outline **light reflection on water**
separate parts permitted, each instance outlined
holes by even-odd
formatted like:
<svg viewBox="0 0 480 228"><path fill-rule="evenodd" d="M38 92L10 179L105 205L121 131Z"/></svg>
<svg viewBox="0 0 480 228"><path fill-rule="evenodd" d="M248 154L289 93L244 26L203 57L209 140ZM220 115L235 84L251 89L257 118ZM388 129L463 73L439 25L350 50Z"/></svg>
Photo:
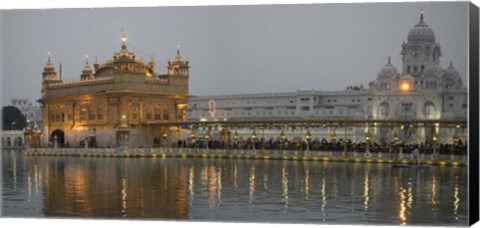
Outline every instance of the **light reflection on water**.
<svg viewBox="0 0 480 228"><path fill-rule="evenodd" d="M416 225L422 224L463 226L467 224L467 169L463 167L425 167L395 168L386 164L369 164L302 161L211 159L205 158L122 158L68 157L24 157L20 152L5 152L2 156L2 182L3 215L11 217L57 217L166 219L205 221L284 222L292 223L369 224Z"/></svg>

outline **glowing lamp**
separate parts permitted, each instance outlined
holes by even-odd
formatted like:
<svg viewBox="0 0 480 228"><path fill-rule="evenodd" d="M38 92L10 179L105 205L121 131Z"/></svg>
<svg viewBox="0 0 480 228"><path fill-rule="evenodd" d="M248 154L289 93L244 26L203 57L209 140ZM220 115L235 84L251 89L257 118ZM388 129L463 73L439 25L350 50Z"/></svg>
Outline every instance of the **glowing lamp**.
<svg viewBox="0 0 480 228"><path fill-rule="evenodd" d="M238 137L238 133L239 132L235 131L234 136L233 136L235 141L237 141Z"/></svg>
<svg viewBox="0 0 480 228"><path fill-rule="evenodd" d="M398 134L397 136L396 131L393 136L394 143L395 141L396 143L399 139Z"/></svg>
<svg viewBox="0 0 480 228"><path fill-rule="evenodd" d="M283 130L280 134L280 140L283 141L285 140L285 134Z"/></svg>
<svg viewBox="0 0 480 228"><path fill-rule="evenodd" d="M336 141L337 136L335 132L332 132L330 136L331 136L331 141L334 142Z"/></svg>
<svg viewBox="0 0 480 228"><path fill-rule="evenodd" d="M207 140L207 142L210 138L210 131L207 131L206 135L205 136L205 140Z"/></svg>
<svg viewBox="0 0 480 228"><path fill-rule="evenodd" d="M371 138L371 136L369 132L367 132L365 137L367 142L370 142Z"/></svg>
<svg viewBox="0 0 480 228"><path fill-rule="evenodd" d="M256 137L256 134L255 130L253 131L251 136L254 141Z"/></svg>
<svg viewBox="0 0 480 228"><path fill-rule="evenodd" d="M401 85L401 90L404 91L409 91L410 89L410 84L407 82L403 82Z"/></svg>
<svg viewBox="0 0 480 228"><path fill-rule="evenodd" d="M438 136L435 132L433 135L432 141L433 139L433 141L435 144L438 140Z"/></svg>
<svg viewBox="0 0 480 228"><path fill-rule="evenodd" d="M309 130L307 130L307 132L305 136L305 137L308 142L311 138L311 134Z"/></svg>

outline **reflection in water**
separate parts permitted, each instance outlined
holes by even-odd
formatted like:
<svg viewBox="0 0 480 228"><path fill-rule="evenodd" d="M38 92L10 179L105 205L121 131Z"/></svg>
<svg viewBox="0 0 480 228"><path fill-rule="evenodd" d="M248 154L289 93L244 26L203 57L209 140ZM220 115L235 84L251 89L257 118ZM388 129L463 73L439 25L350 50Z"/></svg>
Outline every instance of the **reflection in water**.
<svg viewBox="0 0 480 228"><path fill-rule="evenodd" d="M407 196L408 198L407 205L410 210L412 208L413 200L412 185L412 179L410 178L408 182L408 196Z"/></svg>
<svg viewBox="0 0 480 228"><path fill-rule="evenodd" d="M250 184L249 191L249 204L253 204L252 203L254 199L255 189L255 169L253 166L250 171L250 175L249 180Z"/></svg>
<svg viewBox="0 0 480 228"><path fill-rule="evenodd" d="M4 169L2 191L4 216L27 216L102 218L187 219L209 221L244 221L306 223L320 223L324 221L331 223L364 224L391 224L395 225L442 224L466 225L468 221L466 167L425 167L421 169L395 169L388 165L303 161L256 160L169 158L164 159L72 157L26 157L5 153L2 162Z"/></svg>
<svg viewBox="0 0 480 228"><path fill-rule="evenodd" d="M218 169L218 171L216 175L217 175L217 187L218 185L217 194L217 200L219 206L221 204L221 200L222 184L222 173L221 169Z"/></svg>
<svg viewBox="0 0 480 228"><path fill-rule="evenodd" d="M284 198L285 206L286 209L288 206L289 201L288 200L288 179L286 169L284 165L282 168L282 194Z"/></svg>
<svg viewBox="0 0 480 228"><path fill-rule="evenodd" d="M13 181L14 191L17 191L17 160L15 152L13 155Z"/></svg>
<svg viewBox="0 0 480 228"><path fill-rule="evenodd" d="M458 220L458 211L460 199L458 196L458 176L455 176L454 186L453 199L454 197L453 208L453 213L455 217L456 220Z"/></svg>
<svg viewBox="0 0 480 228"><path fill-rule="evenodd" d="M365 171L364 188L364 210L366 211L368 210L369 198L370 200L369 193L369 184L368 171Z"/></svg>
<svg viewBox="0 0 480 228"><path fill-rule="evenodd" d="M400 194L399 192L400 200L400 206L399 213L398 218L399 216L400 225L406 225L407 218L407 214L406 197L406 189L402 188L400 188Z"/></svg>
<svg viewBox="0 0 480 228"><path fill-rule="evenodd" d="M126 180L124 177L122 180L122 192L121 190L122 196L122 217L126 217L127 202L126 201L127 197L127 193L126 191L127 187Z"/></svg>
<svg viewBox="0 0 480 228"><path fill-rule="evenodd" d="M190 167L189 176L189 194L190 196L189 205L190 207L193 203L194 195L194 179L195 179L194 175L194 171L193 167Z"/></svg>
<svg viewBox="0 0 480 228"><path fill-rule="evenodd" d="M235 163L234 166L234 191L237 192L238 190L238 170L237 163Z"/></svg>
<svg viewBox="0 0 480 228"><path fill-rule="evenodd" d="M436 202L435 198L436 196L436 180L435 176L432 176L432 194L431 192L432 198L431 196L432 210L436 209L435 208Z"/></svg>
<svg viewBox="0 0 480 228"><path fill-rule="evenodd" d="M321 212L323 219L323 221L325 221L325 217L326 213L325 212L325 208L327 203L326 190L326 179L324 171L322 171L322 175L321 180L322 180L321 195L322 198L321 203Z"/></svg>
<svg viewBox="0 0 480 228"><path fill-rule="evenodd" d="M209 208L211 209L215 208L216 204L216 200L217 184L217 178L214 166L210 166L208 169L208 177L207 175L208 180L209 198Z"/></svg>
<svg viewBox="0 0 480 228"><path fill-rule="evenodd" d="M310 184L310 178L309 169L307 168L305 168L305 191L304 189L305 195L305 199L308 200Z"/></svg>

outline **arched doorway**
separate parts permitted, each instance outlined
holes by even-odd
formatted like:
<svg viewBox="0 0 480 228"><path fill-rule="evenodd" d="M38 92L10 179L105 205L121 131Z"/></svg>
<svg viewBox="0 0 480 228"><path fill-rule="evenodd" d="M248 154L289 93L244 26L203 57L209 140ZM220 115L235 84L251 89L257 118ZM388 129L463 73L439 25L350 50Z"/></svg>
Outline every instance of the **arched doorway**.
<svg viewBox="0 0 480 228"><path fill-rule="evenodd" d="M58 146L63 147L64 143L64 132L61 130L58 129L54 131L51 134L51 140L53 146L54 144L54 140L56 135L57 145Z"/></svg>

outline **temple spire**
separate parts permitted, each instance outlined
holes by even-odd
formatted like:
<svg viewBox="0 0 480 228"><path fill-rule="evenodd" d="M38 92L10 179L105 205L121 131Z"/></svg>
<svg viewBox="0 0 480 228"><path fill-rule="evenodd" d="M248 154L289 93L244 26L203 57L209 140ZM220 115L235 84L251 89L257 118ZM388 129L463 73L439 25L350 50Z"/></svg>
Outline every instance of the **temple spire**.
<svg viewBox="0 0 480 228"><path fill-rule="evenodd" d="M48 63L52 62L51 61L50 59L51 55L51 52L49 50L48 55Z"/></svg>
<svg viewBox="0 0 480 228"><path fill-rule="evenodd" d="M180 45L177 45L177 57L180 57Z"/></svg>
<svg viewBox="0 0 480 228"><path fill-rule="evenodd" d="M425 10L421 9L420 14L420 20L423 21L424 15L424 11Z"/></svg>
<svg viewBox="0 0 480 228"><path fill-rule="evenodd" d="M391 57L389 55L387 59L388 59L388 64L391 64Z"/></svg>
<svg viewBox="0 0 480 228"><path fill-rule="evenodd" d="M123 28L121 28L122 32L122 34L121 38L122 42L121 46L122 50L126 50L127 46L126 44L127 38L124 32Z"/></svg>
<svg viewBox="0 0 480 228"><path fill-rule="evenodd" d="M86 65L88 65L88 55L85 55Z"/></svg>

